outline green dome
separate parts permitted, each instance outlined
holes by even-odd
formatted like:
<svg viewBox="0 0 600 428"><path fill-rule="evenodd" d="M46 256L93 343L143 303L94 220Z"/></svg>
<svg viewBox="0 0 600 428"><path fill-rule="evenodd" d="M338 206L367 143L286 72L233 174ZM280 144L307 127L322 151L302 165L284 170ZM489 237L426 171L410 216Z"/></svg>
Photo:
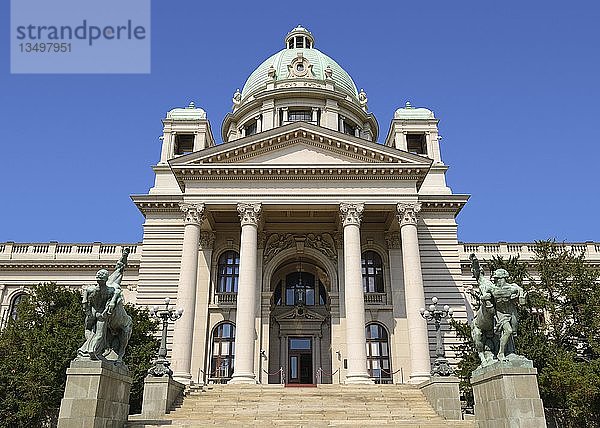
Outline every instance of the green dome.
<svg viewBox="0 0 600 428"><path fill-rule="evenodd" d="M309 77L316 80L325 81L325 70L329 66L332 71L332 79L335 83L336 90L340 91L352 97L352 99L358 103L358 92L355 84L350 75L331 58L318 50L313 48L286 48L268 58L249 76L242 90L241 96L242 102L250 95L265 88L267 83L270 79L268 72L269 68L273 66L276 72L275 79L277 81L287 80L289 73L288 67L299 53L312 65L312 75Z"/></svg>

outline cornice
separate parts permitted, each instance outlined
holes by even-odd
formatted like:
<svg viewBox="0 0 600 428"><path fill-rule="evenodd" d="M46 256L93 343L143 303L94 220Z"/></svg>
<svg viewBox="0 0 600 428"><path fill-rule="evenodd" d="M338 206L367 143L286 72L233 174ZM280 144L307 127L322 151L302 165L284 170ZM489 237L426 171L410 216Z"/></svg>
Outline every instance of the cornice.
<svg viewBox="0 0 600 428"><path fill-rule="evenodd" d="M188 180L222 180L226 179L237 180L243 179L286 180L306 180L315 179L344 180L348 179L371 180L410 180L417 181L419 185L427 174L429 168L410 165L402 166L398 164L391 165L373 164L331 166L297 165L288 165L282 166L257 164L235 165L225 165L201 165L172 167L174 174L180 184Z"/></svg>
<svg viewBox="0 0 600 428"><path fill-rule="evenodd" d="M131 198L142 214L145 214L150 212L154 213L167 212L181 213L181 209L179 204L183 202L183 196L181 195L174 196L166 195L130 195Z"/></svg>
<svg viewBox="0 0 600 428"><path fill-rule="evenodd" d="M421 204L421 212L451 212L457 215L465 205L470 197L470 195L445 195L441 196L431 195L419 195L419 201Z"/></svg>

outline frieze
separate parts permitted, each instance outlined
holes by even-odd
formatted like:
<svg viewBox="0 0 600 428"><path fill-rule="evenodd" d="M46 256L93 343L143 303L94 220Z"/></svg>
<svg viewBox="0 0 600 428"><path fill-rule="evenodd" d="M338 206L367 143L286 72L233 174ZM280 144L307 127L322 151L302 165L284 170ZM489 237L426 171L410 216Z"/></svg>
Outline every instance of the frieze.
<svg viewBox="0 0 600 428"><path fill-rule="evenodd" d="M306 239L304 242L305 247L315 249L320 252L328 258L333 261L337 263L337 254L336 245L334 239L332 235L328 233L316 234L306 234Z"/></svg>
<svg viewBox="0 0 600 428"><path fill-rule="evenodd" d="M284 250L295 247L296 243L293 235L289 233L287 234L281 234L275 233L270 235L266 241L263 256L264 263L268 262L279 253Z"/></svg>

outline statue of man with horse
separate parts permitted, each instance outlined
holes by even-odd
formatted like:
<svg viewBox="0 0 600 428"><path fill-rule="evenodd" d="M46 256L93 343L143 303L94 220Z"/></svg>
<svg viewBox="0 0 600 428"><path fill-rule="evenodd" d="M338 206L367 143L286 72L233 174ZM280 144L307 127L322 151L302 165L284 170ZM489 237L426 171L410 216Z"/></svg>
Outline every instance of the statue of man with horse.
<svg viewBox="0 0 600 428"><path fill-rule="evenodd" d="M517 284L508 282L509 274L505 269L498 269L494 271L490 280L485 278L482 267L475 255L470 254L472 276L477 280L479 290L472 293L476 298L475 306L476 312L472 325L472 337L481 361L480 367L486 366L498 361L505 362L515 358L520 359L523 358L515 354L514 337L517 331L518 321L518 305L524 303L525 291Z"/></svg>
<svg viewBox="0 0 600 428"><path fill-rule="evenodd" d="M82 301L85 314L85 333L86 341L78 350L78 359L105 360L112 349L118 357L113 362L117 364L123 364L123 356L132 332L132 318L125 312L123 294L120 286L130 249L125 248L119 260L113 273L109 275L108 271L104 269L99 270L96 275L97 284L84 288Z"/></svg>

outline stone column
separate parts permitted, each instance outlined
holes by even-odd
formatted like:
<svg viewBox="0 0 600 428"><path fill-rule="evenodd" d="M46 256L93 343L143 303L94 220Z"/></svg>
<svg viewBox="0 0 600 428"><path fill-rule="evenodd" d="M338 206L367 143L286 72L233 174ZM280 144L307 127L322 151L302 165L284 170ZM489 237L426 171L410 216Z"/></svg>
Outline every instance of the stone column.
<svg viewBox="0 0 600 428"><path fill-rule="evenodd" d="M405 298L402 255L400 233L398 232L393 232L385 235L388 250L389 260L389 267L391 287L391 300L393 307L394 328L391 340L392 346L392 370L398 372L393 375L394 379L394 383L404 383L404 369L409 366L410 356L409 345L407 333Z"/></svg>
<svg viewBox="0 0 600 428"><path fill-rule="evenodd" d="M411 363L410 378L411 383L420 383L429 380L431 371L427 328L427 324L420 314L419 309L425 306L424 292L417 232L417 215L421 207L421 203L398 203L397 208L398 221L400 225L403 265L407 321Z"/></svg>
<svg viewBox="0 0 600 428"><path fill-rule="evenodd" d="M339 208L344 230L344 262L346 326L347 357L348 365L346 384L365 384L372 383L366 369L366 341L364 295L362 281L360 231L360 224L365 204L360 203L356 204L342 203Z"/></svg>
<svg viewBox="0 0 600 428"><path fill-rule="evenodd" d="M182 255L177 296L177 306L184 310L182 318L176 323L173 337L172 360L174 372L174 378L181 383L189 384L191 380L191 358L194 327L198 265L200 230L200 226L204 218L204 204L179 203L184 215L185 226L184 231Z"/></svg>
<svg viewBox="0 0 600 428"><path fill-rule="evenodd" d="M238 203L237 208L240 217L241 225L240 261L236 316L235 358L234 367L234 372L229 383L245 383L256 384L256 377L254 371L254 347L256 334L255 329L256 290L257 256L258 251L257 246L258 225L261 209L261 204L254 204Z"/></svg>
<svg viewBox="0 0 600 428"><path fill-rule="evenodd" d="M281 109L283 113L282 114L282 125L283 125L287 124L288 120L288 107L282 107Z"/></svg>
<svg viewBox="0 0 600 428"><path fill-rule="evenodd" d="M260 115L255 117L256 123L256 132L258 133L262 132L262 119Z"/></svg>
<svg viewBox="0 0 600 428"><path fill-rule="evenodd" d="M211 264L215 235L212 231L203 230L200 234L199 245L198 271L197 280L193 346L192 351L191 370L194 380L202 379L199 374L199 370L205 367L205 354L207 351L204 338L207 337L208 319L208 312L210 289Z"/></svg>
<svg viewBox="0 0 600 428"><path fill-rule="evenodd" d="M312 113L311 117L312 121L316 126L318 123L318 113L319 109L317 107L313 107L312 109Z"/></svg>

